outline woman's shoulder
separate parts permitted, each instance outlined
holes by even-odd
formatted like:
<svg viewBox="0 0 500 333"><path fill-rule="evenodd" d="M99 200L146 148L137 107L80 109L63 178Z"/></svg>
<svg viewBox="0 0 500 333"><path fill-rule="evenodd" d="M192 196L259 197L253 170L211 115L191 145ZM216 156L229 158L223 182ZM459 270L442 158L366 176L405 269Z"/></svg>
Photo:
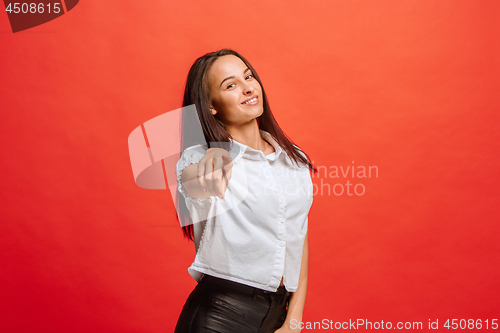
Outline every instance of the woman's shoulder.
<svg viewBox="0 0 500 333"><path fill-rule="evenodd" d="M293 161L291 157L285 152L285 157L287 161L289 166L297 169L301 169L308 168L307 164L302 163L304 162L296 161L298 162ZM307 160L307 156L306 155L299 147L294 144L292 144L294 149L298 152L298 154L302 156L306 160Z"/></svg>

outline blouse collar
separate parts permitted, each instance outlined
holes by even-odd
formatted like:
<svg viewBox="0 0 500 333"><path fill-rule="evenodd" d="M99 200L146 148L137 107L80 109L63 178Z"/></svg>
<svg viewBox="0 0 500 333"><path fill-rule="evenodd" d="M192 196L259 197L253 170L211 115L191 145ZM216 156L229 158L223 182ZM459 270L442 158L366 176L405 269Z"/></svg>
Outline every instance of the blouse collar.
<svg viewBox="0 0 500 333"><path fill-rule="evenodd" d="M262 151L254 149L237 141L230 138L229 139L232 144L229 152L231 158L235 164L244 156L249 159L256 160L262 160L267 159L269 162L277 160L282 154L284 155L288 164L292 166L295 166L286 153L281 147L271 134L263 130L259 130L262 138L272 145L275 150L276 151L266 156Z"/></svg>

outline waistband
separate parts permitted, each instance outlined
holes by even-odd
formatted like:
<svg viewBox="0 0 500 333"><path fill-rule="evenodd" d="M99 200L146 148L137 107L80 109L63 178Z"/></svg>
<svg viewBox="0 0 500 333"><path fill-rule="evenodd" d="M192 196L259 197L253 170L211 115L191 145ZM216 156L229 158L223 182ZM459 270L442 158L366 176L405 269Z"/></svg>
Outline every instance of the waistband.
<svg viewBox="0 0 500 333"><path fill-rule="evenodd" d="M254 287L240 283L206 274L204 274L200 282L206 282L210 283L212 287L222 287L220 288L228 289L254 297L259 294L269 296L288 297L290 294L290 292L286 290L285 286L279 286L276 292L269 291Z"/></svg>

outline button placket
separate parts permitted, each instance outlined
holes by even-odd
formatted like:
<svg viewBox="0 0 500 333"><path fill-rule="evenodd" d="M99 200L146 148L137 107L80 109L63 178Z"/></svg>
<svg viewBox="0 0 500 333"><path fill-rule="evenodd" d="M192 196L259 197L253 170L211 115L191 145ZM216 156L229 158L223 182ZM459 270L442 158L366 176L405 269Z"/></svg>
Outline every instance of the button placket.
<svg viewBox="0 0 500 333"><path fill-rule="evenodd" d="M280 194L279 199L278 219L279 225L279 245L283 248L286 242L286 228L285 223L286 217L285 213L286 209L286 205L285 198L283 194Z"/></svg>
<svg viewBox="0 0 500 333"><path fill-rule="evenodd" d="M263 169L264 176L266 180L266 183L269 188L273 190L276 190L276 180L275 180L271 170L268 162L267 159L265 161L261 162L261 165Z"/></svg>

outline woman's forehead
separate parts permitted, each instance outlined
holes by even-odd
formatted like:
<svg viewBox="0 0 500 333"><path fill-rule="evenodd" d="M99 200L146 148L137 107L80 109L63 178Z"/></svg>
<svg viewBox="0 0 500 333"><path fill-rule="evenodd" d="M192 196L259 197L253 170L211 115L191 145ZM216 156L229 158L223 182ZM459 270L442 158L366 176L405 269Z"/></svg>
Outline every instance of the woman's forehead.
<svg viewBox="0 0 500 333"><path fill-rule="evenodd" d="M210 68L209 75L212 81L213 80L221 81L225 78L232 75L242 75L244 71L247 67L245 63L241 59L236 56L232 55L226 55L217 59Z"/></svg>

